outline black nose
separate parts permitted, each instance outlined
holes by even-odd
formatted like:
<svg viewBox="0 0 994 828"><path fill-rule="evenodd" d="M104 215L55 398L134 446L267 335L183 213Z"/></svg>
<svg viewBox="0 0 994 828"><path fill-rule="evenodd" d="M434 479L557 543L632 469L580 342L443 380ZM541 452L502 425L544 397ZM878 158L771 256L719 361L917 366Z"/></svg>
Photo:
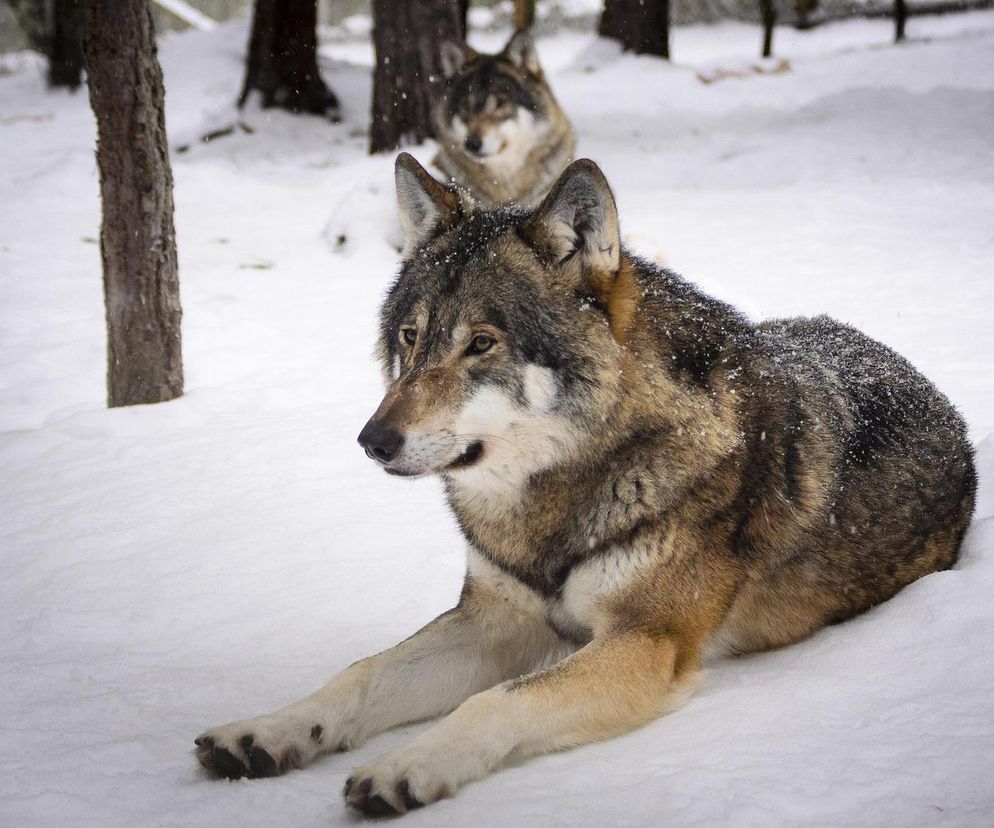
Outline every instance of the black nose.
<svg viewBox="0 0 994 828"><path fill-rule="evenodd" d="M395 429L370 419L362 430L358 438L358 443L362 446L369 457L381 463L388 463L396 456L403 443L403 435Z"/></svg>
<svg viewBox="0 0 994 828"><path fill-rule="evenodd" d="M475 154L479 153L482 148L483 144L482 138L479 134L474 132L468 135L465 140L465 147L467 151Z"/></svg>

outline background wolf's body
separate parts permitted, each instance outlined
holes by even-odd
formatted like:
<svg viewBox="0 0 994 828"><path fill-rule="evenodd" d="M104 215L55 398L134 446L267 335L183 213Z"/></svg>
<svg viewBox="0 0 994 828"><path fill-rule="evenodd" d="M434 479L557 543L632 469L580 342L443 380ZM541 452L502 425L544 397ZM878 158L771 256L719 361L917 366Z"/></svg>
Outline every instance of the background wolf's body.
<svg viewBox="0 0 994 828"><path fill-rule="evenodd" d="M200 762L223 776L270 775L399 724L456 710L437 725L358 772L346 783L346 802L370 814L397 812L444 797L508 760L619 734L679 706L693 689L704 652L747 652L788 644L887 599L914 579L952 565L973 509L976 475L962 420L943 395L898 354L851 328L823 317L754 324L676 276L622 251L613 197L597 166L583 160L570 167L536 211L470 212L412 160L398 161L398 190L408 239L404 267L384 306L380 347L388 393L360 437L368 453L396 475L440 473L469 547L467 578L459 605L392 650L354 665L309 698L270 716L213 729L198 739Z"/></svg>

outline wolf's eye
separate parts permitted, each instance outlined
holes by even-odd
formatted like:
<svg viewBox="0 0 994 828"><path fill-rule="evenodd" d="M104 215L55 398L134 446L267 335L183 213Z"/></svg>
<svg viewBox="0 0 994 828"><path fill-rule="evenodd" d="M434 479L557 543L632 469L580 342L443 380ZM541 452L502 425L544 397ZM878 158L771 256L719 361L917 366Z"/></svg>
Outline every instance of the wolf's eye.
<svg viewBox="0 0 994 828"><path fill-rule="evenodd" d="M400 336L402 342L409 346L413 347L417 339L417 332L416 328L406 327L401 329Z"/></svg>
<svg viewBox="0 0 994 828"><path fill-rule="evenodd" d="M466 351L467 355L479 355L489 350L495 343L494 337L484 334L475 335Z"/></svg>

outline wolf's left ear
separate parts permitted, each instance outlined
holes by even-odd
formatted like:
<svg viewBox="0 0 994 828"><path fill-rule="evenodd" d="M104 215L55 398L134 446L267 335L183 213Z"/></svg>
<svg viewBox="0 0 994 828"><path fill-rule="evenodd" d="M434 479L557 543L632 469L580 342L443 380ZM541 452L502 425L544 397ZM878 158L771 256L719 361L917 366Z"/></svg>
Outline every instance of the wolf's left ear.
<svg viewBox="0 0 994 828"><path fill-rule="evenodd" d="M477 52L464 42L457 42L446 40L440 44L440 57L443 74L446 79L451 79L469 62L478 56Z"/></svg>
<svg viewBox="0 0 994 828"><path fill-rule="evenodd" d="M516 31L500 55L517 67L537 76L541 76L542 71L532 37L529 30L523 28Z"/></svg>
<svg viewBox="0 0 994 828"><path fill-rule="evenodd" d="M409 153L401 152L395 161L395 177L399 211L405 239L402 257L408 259L417 247L434 233L442 225L455 225L461 213L460 201L456 192L437 181Z"/></svg>
<svg viewBox="0 0 994 828"><path fill-rule="evenodd" d="M584 275L614 276L620 267L620 237L616 204L609 186L600 168L590 159L581 159L572 163L564 172L532 217L528 219L523 229L526 236L538 250L553 258L560 266L578 263Z"/></svg>

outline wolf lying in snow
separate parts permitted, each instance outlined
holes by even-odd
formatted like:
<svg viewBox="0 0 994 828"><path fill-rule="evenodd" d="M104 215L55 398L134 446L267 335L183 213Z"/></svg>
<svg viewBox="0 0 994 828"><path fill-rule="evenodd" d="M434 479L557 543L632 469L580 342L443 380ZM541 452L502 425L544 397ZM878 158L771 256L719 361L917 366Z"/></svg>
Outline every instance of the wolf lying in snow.
<svg viewBox="0 0 994 828"><path fill-rule="evenodd" d="M199 762L221 777L270 776L357 744L392 726L448 714L427 731L352 774L344 793L347 804L369 814L399 813L436 800L516 759L621 734L678 707L692 690L703 653L743 653L788 645L886 600L915 579L952 566L972 513L976 479L964 423L945 397L902 357L852 328L824 317L752 323L727 305L621 248L614 198L598 167L586 159L570 165L537 210L472 210L403 154L395 172L407 239L404 262L383 308L379 349L387 385L386 396L360 435L360 444L386 472L399 476L442 475L450 503L467 541L468 568L458 604L396 647L348 667L317 693L276 713L211 729L196 740Z"/></svg>

